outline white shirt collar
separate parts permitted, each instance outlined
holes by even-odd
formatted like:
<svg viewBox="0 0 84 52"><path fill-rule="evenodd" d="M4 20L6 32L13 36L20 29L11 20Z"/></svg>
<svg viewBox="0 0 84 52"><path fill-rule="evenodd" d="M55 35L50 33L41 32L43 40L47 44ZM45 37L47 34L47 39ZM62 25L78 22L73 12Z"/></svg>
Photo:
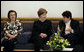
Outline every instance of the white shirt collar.
<svg viewBox="0 0 84 52"><path fill-rule="evenodd" d="M70 25L71 20L70 20L66 23L64 23Z"/></svg>

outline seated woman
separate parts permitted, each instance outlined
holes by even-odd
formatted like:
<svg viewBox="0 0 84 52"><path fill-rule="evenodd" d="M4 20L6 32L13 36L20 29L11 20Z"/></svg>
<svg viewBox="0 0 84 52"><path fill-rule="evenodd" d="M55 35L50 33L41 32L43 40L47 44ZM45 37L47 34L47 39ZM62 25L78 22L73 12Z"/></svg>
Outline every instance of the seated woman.
<svg viewBox="0 0 84 52"><path fill-rule="evenodd" d="M38 13L39 19L38 20L34 22L33 27L32 33L32 37L35 47L35 51L42 51L43 49L43 47L49 39L50 35L52 35L52 25L51 21L47 20L46 21L46 17L47 11L45 9L41 8L40 8L37 13Z"/></svg>
<svg viewBox="0 0 84 52"><path fill-rule="evenodd" d="M72 18L72 13L69 11L64 11L62 14L63 18L64 19L60 21L58 26L58 30L62 32L61 35L63 38L68 39L71 45L71 47L73 47L74 48L77 44L79 40L80 36L80 33L79 22L73 19Z"/></svg>
<svg viewBox="0 0 84 52"><path fill-rule="evenodd" d="M18 21L20 20L16 20L17 16L17 15L16 11L12 10L11 9L8 13L8 18L9 20L6 24L5 22L4 29L4 33L5 31L4 36L2 39L3 40L2 43L3 47L4 45L4 50L2 51L13 51L15 45L17 41L17 39L16 39L19 34L21 34L22 29L23 29L20 22Z"/></svg>

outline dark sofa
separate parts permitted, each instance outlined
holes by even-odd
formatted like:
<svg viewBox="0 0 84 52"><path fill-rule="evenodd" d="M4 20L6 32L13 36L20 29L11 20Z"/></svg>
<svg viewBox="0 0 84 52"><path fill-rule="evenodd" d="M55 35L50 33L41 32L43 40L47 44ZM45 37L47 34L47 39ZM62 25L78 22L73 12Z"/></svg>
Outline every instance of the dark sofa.
<svg viewBox="0 0 84 52"><path fill-rule="evenodd" d="M34 47L33 43L29 42L29 40L32 41L30 39L31 35L32 31L31 33L32 29L33 23L22 23L23 28L23 32L20 36L19 34L18 41L17 45L16 43L15 49L25 49L30 50L34 49ZM58 23L53 23L52 26L54 31L57 32L57 27ZM84 24L80 23L80 28L82 32L83 35L83 25ZM1 31L2 31L4 23L1 23ZM82 43L81 41L80 45ZM81 36L82 38L82 35Z"/></svg>

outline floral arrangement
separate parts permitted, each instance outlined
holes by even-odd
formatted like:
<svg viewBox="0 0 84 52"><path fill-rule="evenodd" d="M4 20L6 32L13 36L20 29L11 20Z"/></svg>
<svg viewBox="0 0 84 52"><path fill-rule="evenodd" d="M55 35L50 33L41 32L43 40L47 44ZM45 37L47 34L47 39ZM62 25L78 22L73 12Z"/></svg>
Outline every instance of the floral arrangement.
<svg viewBox="0 0 84 52"><path fill-rule="evenodd" d="M60 32L59 31L56 33L54 33L54 37L51 37L49 41L48 40L46 44L50 46L51 49L55 50L60 48L61 50L67 47L67 46L71 46L70 45L68 40L63 38L63 37L60 36Z"/></svg>

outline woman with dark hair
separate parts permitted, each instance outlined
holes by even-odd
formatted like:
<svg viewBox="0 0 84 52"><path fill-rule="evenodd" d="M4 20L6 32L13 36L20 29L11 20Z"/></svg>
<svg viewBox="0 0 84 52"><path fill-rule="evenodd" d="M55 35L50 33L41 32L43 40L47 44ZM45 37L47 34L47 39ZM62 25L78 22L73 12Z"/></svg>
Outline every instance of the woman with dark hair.
<svg viewBox="0 0 84 52"><path fill-rule="evenodd" d="M17 15L16 11L12 10L11 9L8 13L8 18L9 20L6 24L5 22L4 29L4 37L1 39L3 39L2 44L4 47L3 51L13 51L15 45L17 41L17 37L20 33L21 34L22 29L23 29L19 20L15 20L17 19Z"/></svg>
<svg viewBox="0 0 84 52"><path fill-rule="evenodd" d="M80 36L80 34L81 30L80 32L79 22L76 20L72 19L72 13L69 11L64 11L62 14L63 18L64 19L60 21L58 27L58 29L61 33L62 31L61 35L63 38L68 39L69 43L70 41L71 47L73 47L75 50L75 47L78 43ZM77 47L77 49L78 49L78 48Z"/></svg>
<svg viewBox="0 0 84 52"><path fill-rule="evenodd" d="M38 20L34 22L33 27L32 33L32 37L35 47L35 51L42 51L44 48L44 46L49 39L50 35L52 35L52 25L51 21L47 20L46 21L46 17L47 11L45 9L41 8L40 8L37 13L38 13L39 19Z"/></svg>

